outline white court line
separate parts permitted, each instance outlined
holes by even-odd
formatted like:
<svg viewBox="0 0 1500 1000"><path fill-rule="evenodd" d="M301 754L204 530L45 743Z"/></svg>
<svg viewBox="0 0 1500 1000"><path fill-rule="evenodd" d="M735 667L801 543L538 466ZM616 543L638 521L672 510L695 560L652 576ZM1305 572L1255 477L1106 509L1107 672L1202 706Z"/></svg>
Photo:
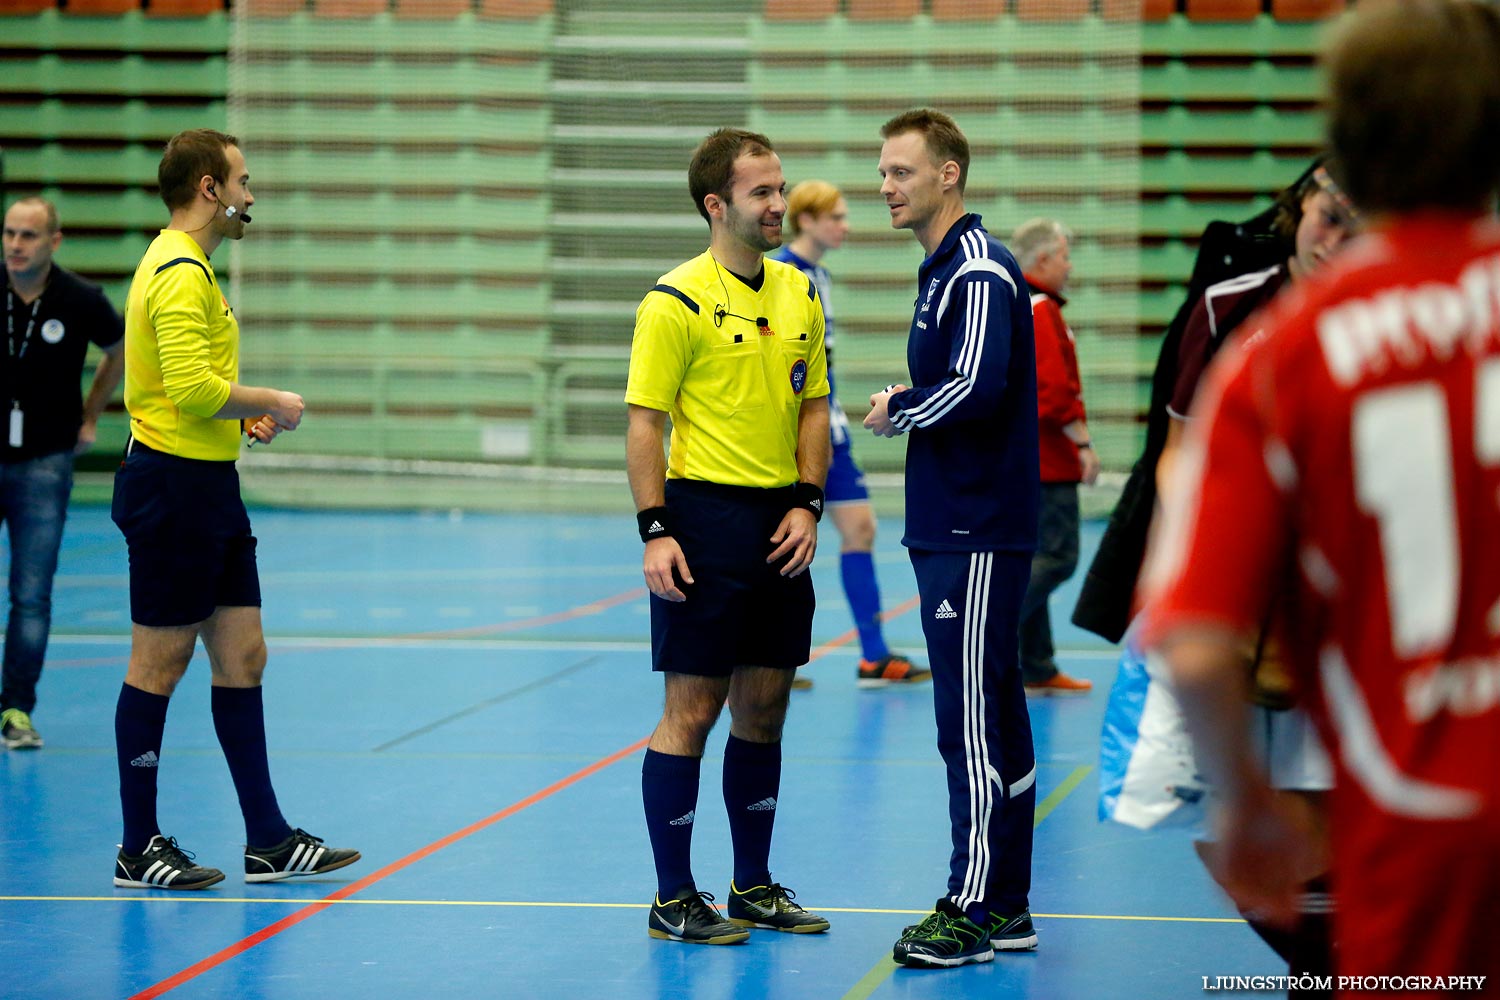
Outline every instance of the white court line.
<svg viewBox="0 0 1500 1000"><path fill-rule="evenodd" d="M493 567L417 569L409 568L338 570L276 571L260 572L261 583L276 585L354 583L394 580L405 582L487 582L526 581L549 578L639 578L640 566L623 563L605 565L546 565L526 567ZM128 585L128 574L75 574L59 573L54 580L54 587L124 587Z"/></svg>
<svg viewBox="0 0 1500 1000"><path fill-rule="evenodd" d="M383 649L388 648L498 650L558 650L604 652L631 652L650 651L650 640L619 642L587 641L543 641L476 638L379 636L367 637L331 636L267 636L267 642L273 648ZM129 646L129 636L76 635L53 633L50 640L53 644L62 643L90 646Z"/></svg>
<svg viewBox="0 0 1500 1000"><path fill-rule="evenodd" d="M506 650L571 650L597 652L636 652L650 649L650 641L576 641L568 640L548 641L482 638L376 636L368 637L334 636L267 636L267 642L274 647L301 647L346 649L379 648ZM50 642L95 646L129 645L129 636L113 636L57 633L53 632ZM1072 659L1095 660L1118 660L1119 650L1080 650L1058 649L1056 655Z"/></svg>

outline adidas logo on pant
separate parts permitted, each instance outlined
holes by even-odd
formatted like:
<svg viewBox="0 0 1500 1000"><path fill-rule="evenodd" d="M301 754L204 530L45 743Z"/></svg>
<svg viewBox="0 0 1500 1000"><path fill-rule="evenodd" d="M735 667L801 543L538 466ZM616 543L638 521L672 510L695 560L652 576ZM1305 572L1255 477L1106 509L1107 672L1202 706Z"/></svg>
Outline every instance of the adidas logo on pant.
<svg viewBox="0 0 1500 1000"><path fill-rule="evenodd" d="M131 760L130 765L134 767L149 768L154 768L159 766L159 758L155 751L147 751L147 752Z"/></svg>
<svg viewBox="0 0 1500 1000"><path fill-rule="evenodd" d="M934 617L939 620L957 618L958 616L947 599L944 599L936 610Z"/></svg>
<svg viewBox="0 0 1500 1000"><path fill-rule="evenodd" d="M676 826L684 826L692 824L695 818L695 810L690 810L688 813L676 819L669 821L669 825Z"/></svg>
<svg viewBox="0 0 1500 1000"><path fill-rule="evenodd" d="M775 797L767 797L746 807L748 811L774 811L777 805Z"/></svg>

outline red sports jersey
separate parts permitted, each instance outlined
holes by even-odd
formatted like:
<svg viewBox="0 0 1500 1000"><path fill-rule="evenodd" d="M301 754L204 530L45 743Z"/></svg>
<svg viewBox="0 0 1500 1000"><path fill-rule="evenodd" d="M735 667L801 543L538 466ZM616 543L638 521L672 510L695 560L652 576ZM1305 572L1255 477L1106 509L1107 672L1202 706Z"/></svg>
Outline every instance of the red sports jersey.
<svg viewBox="0 0 1500 1000"><path fill-rule="evenodd" d="M1269 308L1266 339L1228 349L1208 377L1182 459L1183 487L1168 514L1150 580L1160 588L1148 605L1149 643L1182 625L1215 624L1249 632L1260 622L1269 594L1288 587L1293 620L1289 656L1338 765L1332 808L1341 972L1375 975L1490 975L1485 990L1500 990L1500 689L1500 225L1449 215L1403 219L1346 250L1324 273L1297 285Z"/></svg>
<svg viewBox="0 0 1500 1000"><path fill-rule="evenodd" d="M1028 275L1027 280L1033 291L1031 298L1037 365L1037 391L1039 438L1040 478L1043 483L1079 483L1083 477L1078 447L1061 429L1074 422L1086 420L1074 335L1064 319L1060 308L1067 300L1045 288Z"/></svg>

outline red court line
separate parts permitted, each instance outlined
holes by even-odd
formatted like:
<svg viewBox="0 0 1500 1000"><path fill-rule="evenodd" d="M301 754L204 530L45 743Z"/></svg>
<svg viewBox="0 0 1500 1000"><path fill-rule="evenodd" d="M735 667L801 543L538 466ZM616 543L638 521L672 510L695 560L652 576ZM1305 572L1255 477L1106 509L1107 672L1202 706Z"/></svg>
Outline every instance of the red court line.
<svg viewBox="0 0 1500 1000"><path fill-rule="evenodd" d="M545 615L485 625L448 630L414 633L410 638L454 638L490 635L561 622L599 613L610 608L646 596L646 587L637 587L626 591L566 610Z"/></svg>
<svg viewBox="0 0 1500 1000"><path fill-rule="evenodd" d="M343 900L459 841L534 805L644 748L649 740L643 739L614 753L491 815L444 837L304 907L135 995L129 1000L150 1000L186 983Z"/></svg>
<svg viewBox="0 0 1500 1000"><path fill-rule="evenodd" d="M811 653L809 663L816 660L853 640L858 634L856 629L852 629L821 645ZM911 610L920 604L920 596L914 596L900 604L882 613L881 617L883 621L888 621Z"/></svg>
<svg viewBox="0 0 1500 1000"><path fill-rule="evenodd" d="M649 741L648 736L560 780L504 809L444 837L302 908L134 995L128 1000L152 1000L188 982L338 903L451 845L526 809L645 748ZM858 634L852 629L818 647L810 656L810 662L848 643ZM913 597L882 614L882 619L888 621L918 606L919 598ZM628 598L624 595L615 595L622 600Z"/></svg>

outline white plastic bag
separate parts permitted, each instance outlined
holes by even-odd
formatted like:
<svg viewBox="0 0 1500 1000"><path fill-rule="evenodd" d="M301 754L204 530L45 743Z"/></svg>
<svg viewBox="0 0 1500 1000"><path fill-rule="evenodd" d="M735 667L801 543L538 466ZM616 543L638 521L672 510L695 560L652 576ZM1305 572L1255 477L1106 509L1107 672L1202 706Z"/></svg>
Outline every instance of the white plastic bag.
<svg viewBox="0 0 1500 1000"><path fill-rule="evenodd" d="M1127 636L1105 712L1101 737L1099 818L1143 829L1187 826L1201 832L1206 820L1208 789L1197 768L1182 713L1164 663L1157 657L1142 654L1132 634Z"/></svg>

